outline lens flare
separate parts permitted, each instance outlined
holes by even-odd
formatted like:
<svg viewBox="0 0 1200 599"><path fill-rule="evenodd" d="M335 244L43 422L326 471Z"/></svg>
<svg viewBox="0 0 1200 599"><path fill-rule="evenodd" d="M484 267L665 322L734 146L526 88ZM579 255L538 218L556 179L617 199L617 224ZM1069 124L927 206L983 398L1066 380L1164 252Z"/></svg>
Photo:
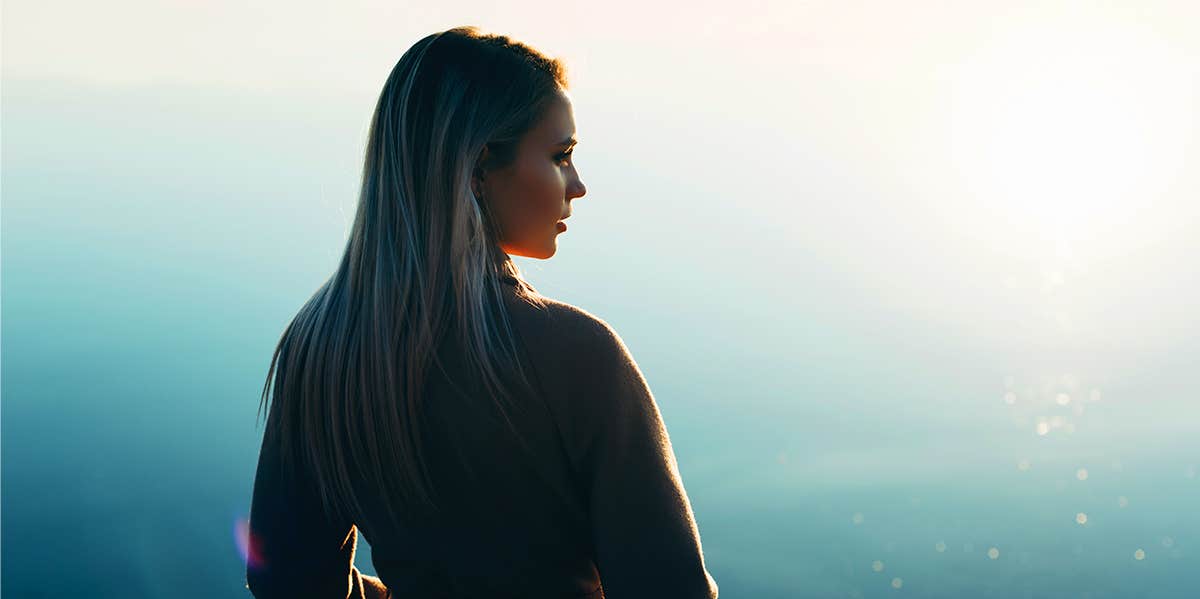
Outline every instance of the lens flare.
<svg viewBox="0 0 1200 599"><path fill-rule="evenodd" d="M260 568L264 563L261 553L261 542L253 536L249 528L249 520L246 518L239 517L235 519L234 534L235 543L244 563L251 568Z"/></svg>

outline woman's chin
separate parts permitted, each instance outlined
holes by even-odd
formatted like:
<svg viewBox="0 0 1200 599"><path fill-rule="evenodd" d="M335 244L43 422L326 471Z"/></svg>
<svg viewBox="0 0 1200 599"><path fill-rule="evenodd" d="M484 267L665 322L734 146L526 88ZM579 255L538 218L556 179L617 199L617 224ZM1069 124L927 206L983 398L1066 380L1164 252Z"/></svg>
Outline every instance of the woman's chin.
<svg viewBox="0 0 1200 599"><path fill-rule="evenodd" d="M506 253L534 259L546 259L550 258L556 254L557 248L556 240L551 239L548 244L541 247L533 248L526 247L516 248L506 248Z"/></svg>
<svg viewBox="0 0 1200 599"><path fill-rule="evenodd" d="M550 246L536 256L534 257L541 259L548 259L552 257L556 254L557 248L556 242L551 242Z"/></svg>

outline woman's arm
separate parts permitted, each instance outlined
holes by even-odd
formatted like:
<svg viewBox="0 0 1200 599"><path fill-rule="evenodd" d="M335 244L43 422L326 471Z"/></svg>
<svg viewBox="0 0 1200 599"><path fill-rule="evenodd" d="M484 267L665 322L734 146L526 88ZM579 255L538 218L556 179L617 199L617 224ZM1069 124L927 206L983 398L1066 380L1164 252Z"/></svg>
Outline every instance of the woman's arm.
<svg viewBox="0 0 1200 599"><path fill-rule="evenodd" d="M616 332L601 320L595 319L580 346L584 354L571 356L579 367L571 369L580 383L570 399L572 446L584 488L584 496L589 498L597 566L606 598L661 597L716 599L719 588L705 566L699 533L660 411L637 364Z"/></svg>
<svg viewBox="0 0 1200 599"><path fill-rule="evenodd" d="M290 481L283 477L278 445L272 441L269 431L264 437L255 479L249 524L250 558L247 565L247 587L257 599L310 597L316 599L386 599L387 589L378 578L362 574L353 564L358 532L350 521L342 518L329 518L324 512L314 486L305 476Z"/></svg>

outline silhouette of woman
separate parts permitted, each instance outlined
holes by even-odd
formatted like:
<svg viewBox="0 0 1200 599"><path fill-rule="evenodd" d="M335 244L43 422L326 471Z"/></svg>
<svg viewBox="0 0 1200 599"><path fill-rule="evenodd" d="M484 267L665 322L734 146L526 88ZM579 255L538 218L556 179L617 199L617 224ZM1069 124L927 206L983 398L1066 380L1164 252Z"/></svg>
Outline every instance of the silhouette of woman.
<svg viewBox="0 0 1200 599"><path fill-rule="evenodd" d="M575 129L564 64L508 37L461 26L422 38L401 57L383 87L371 122L356 216L338 268L299 310L276 346L259 406L266 419L248 525L247 586L257 598L496 597L716 598L718 587L706 568L695 520L657 404L628 349L609 324L582 309L542 296L523 277L509 255L551 258L574 201L587 191L571 158ZM359 530L371 543L377 577L363 575L353 563Z"/></svg>

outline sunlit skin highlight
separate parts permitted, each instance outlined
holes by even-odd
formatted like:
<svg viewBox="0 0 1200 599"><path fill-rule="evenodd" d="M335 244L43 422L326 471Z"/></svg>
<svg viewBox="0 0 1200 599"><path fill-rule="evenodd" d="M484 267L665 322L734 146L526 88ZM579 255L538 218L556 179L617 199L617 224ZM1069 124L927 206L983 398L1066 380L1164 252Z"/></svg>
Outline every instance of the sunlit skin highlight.
<svg viewBox="0 0 1200 599"><path fill-rule="evenodd" d="M472 182L498 222L501 249L508 254L541 259L551 258L557 251L557 237L561 232L559 222L570 216L572 200L585 195L586 190L570 154L577 142L572 106L568 95L560 90L551 101L541 119L519 142L515 161L507 167L490 171ZM480 160L487 157L486 147Z"/></svg>

